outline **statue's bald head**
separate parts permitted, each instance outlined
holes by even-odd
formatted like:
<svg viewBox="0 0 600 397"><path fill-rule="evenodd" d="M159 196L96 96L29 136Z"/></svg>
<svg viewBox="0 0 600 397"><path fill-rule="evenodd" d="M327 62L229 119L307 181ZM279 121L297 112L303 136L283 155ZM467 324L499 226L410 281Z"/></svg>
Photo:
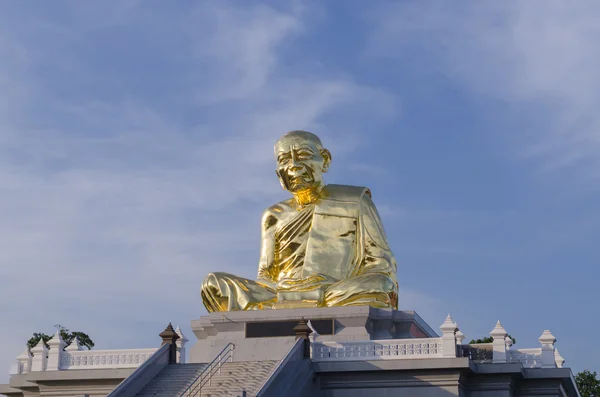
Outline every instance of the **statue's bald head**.
<svg viewBox="0 0 600 397"><path fill-rule="evenodd" d="M277 141L274 148L276 157L278 150L282 143L293 141L309 141L313 143L319 150L323 149L322 142L318 136L310 132L302 130L295 130L286 133Z"/></svg>
<svg viewBox="0 0 600 397"><path fill-rule="evenodd" d="M292 192L300 191L312 187L321 185L322 181L322 173L328 170L331 160L331 155L329 151L323 147L321 140L314 134L310 132L301 130L294 130L283 135L276 143L274 148L274 152L277 164L277 173L284 188Z"/></svg>

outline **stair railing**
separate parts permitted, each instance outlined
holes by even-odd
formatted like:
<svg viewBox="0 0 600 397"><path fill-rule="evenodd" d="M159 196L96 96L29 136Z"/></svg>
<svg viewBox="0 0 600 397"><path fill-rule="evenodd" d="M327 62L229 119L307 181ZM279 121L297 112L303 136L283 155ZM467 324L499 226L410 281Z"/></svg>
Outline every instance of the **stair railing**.
<svg viewBox="0 0 600 397"><path fill-rule="evenodd" d="M119 384L113 391L109 393L108 397L122 397L131 396L136 394L145 387L145 385L161 371L164 367L168 365L169 359L170 347L169 343L162 346L149 358L132 373Z"/></svg>
<svg viewBox="0 0 600 397"><path fill-rule="evenodd" d="M289 362L294 361L301 361L303 358L303 354L304 344L310 342L299 337L291 348L282 359L271 372L261 385L257 390L256 397L262 397L278 375L279 375Z"/></svg>
<svg viewBox="0 0 600 397"><path fill-rule="evenodd" d="M211 378L216 374L220 374L222 365L227 362L232 362L235 346L233 343L228 343L226 347L220 352L196 378L192 383L179 397L195 397L200 396L202 387L208 383L210 385Z"/></svg>

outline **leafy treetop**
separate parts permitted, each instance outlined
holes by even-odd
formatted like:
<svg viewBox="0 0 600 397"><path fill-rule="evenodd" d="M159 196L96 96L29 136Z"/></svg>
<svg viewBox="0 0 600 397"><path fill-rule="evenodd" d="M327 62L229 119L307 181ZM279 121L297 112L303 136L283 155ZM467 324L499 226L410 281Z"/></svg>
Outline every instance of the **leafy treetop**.
<svg viewBox="0 0 600 397"><path fill-rule="evenodd" d="M54 326L59 330L62 339L66 342L66 346L70 345L76 338L78 341L80 346L84 346L89 350L95 345L89 336L85 333L77 331L73 331L71 332L66 328L59 324ZM35 332L31 338L27 342L27 346L30 350L37 345L41 339L47 347L48 341L54 336L41 333Z"/></svg>
<svg viewBox="0 0 600 397"><path fill-rule="evenodd" d="M473 339L468 343L470 344L474 344L491 343L493 342L493 338L491 336L487 336L482 339L476 339L478 340ZM513 345L516 344L516 339L513 337L509 335L507 336L512 339Z"/></svg>
<svg viewBox="0 0 600 397"><path fill-rule="evenodd" d="M583 370L585 371L580 372L575 376L575 380L580 393L581 397L600 397L600 381L597 376L596 371L592 372L588 370Z"/></svg>

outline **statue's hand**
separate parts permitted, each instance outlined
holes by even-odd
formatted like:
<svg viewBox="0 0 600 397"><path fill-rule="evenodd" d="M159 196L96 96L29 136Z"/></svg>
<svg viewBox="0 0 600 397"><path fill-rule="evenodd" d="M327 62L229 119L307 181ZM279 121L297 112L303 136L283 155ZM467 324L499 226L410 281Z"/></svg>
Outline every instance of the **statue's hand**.
<svg viewBox="0 0 600 397"><path fill-rule="evenodd" d="M309 276L305 278L297 279L284 279L280 280L277 284L277 291L310 291L325 287L335 282L335 280L329 278L328 276L320 274L315 274Z"/></svg>

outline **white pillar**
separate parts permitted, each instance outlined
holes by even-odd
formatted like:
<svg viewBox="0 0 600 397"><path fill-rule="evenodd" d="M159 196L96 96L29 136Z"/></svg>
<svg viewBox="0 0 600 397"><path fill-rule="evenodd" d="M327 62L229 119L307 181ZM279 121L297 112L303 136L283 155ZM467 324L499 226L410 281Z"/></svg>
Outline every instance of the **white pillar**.
<svg viewBox="0 0 600 397"><path fill-rule="evenodd" d="M542 354L541 353L542 367L545 368L549 368L556 367L555 350L554 346L556 339L549 330L545 330L539 338L539 340L542 346L541 348Z"/></svg>
<svg viewBox="0 0 600 397"><path fill-rule="evenodd" d="M32 359L32 355L28 347L26 346L23 352L18 356L17 356L15 365L11 368L10 375L17 374L24 374L28 373L31 369Z"/></svg>
<svg viewBox="0 0 600 397"><path fill-rule="evenodd" d="M507 337L507 333L501 324L499 320L498 320L496 325L490 333L493 339L493 363L507 363L507 354L505 338Z"/></svg>
<svg viewBox="0 0 600 397"><path fill-rule="evenodd" d="M465 340L465 336L459 329L456 333L456 344L458 345L462 345L464 340Z"/></svg>
<svg viewBox="0 0 600 397"><path fill-rule="evenodd" d="M458 330L457 326L454 322L449 313L448 316L440 327L442 334L442 357L457 357L456 335L456 331Z"/></svg>
<svg viewBox="0 0 600 397"><path fill-rule="evenodd" d="M33 355L32 362L31 371L44 371L46 370L48 350L42 338L38 343L31 351Z"/></svg>
<svg viewBox="0 0 600 397"><path fill-rule="evenodd" d="M185 363L186 361L186 351L185 346L188 341L189 341L184 335L181 330L179 326L178 325L175 331L176 333L179 337L180 338L176 340L177 353L176 354L176 362L179 363Z"/></svg>
<svg viewBox="0 0 600 397"><path fill-rule="evenodd" d="M48 341L49 350L47 366L47 370L55 371L60 370L61 360L63 355L65 354L63 350L66 346L66 342L62 338L58 329L53 337L53 338Z"/></svg>

